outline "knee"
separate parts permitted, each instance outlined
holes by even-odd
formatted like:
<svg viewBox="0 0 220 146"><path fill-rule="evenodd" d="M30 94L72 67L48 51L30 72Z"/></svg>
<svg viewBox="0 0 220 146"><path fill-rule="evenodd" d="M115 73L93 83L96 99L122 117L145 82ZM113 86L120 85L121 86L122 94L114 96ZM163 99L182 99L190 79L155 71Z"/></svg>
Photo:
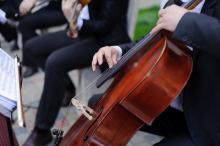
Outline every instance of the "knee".
<svg viewBox="0 0 220 146"><path fill-rule="evenodd" d="M18 30L22 33L32 27L31 26L31 25L29 20L24 18L24 20L23 18L20 22L19 20Z"/></svg>
<svg viewBox="0 0 220 146"><path fill-rule="evenodd" d="M31 39L25 43L23 47L23 52L24 54L28 54L35 55L37 52L37 46L34 39Z"/></svg>
<svg viewBox="0 0 220 146"><path fill-rule="evenodd" d="M51 72L49 71L56 72L62 71L62 65L59 60L57 55L53 53L47 58L45 66L45 71L48 72L48 71Z"/></svg>

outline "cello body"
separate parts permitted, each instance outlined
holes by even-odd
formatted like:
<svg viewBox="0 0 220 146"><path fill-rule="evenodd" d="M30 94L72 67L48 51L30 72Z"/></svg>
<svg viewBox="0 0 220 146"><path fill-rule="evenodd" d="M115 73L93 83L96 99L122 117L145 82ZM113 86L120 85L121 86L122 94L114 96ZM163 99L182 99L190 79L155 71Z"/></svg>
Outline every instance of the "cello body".
<svg viewBox="0 0 220 146"><path fill-rule="evenodd" d="M71 128L64 137L59 146L122 146L126 145L134 134L145 124L151 125L155 118L167 108L170 104L180 93L186 84L192 71L193 62L191 57L187 51L186 47L177 43L170 38L164 30L150 37L146 37L132 49L130 51L137 50L139 51L130 56L129 60L123 64L114 76L114 81L97 103L93 109L96 113L93 119L89 120L82 115ZM120 59L123 61L124 58Z"/></svg>

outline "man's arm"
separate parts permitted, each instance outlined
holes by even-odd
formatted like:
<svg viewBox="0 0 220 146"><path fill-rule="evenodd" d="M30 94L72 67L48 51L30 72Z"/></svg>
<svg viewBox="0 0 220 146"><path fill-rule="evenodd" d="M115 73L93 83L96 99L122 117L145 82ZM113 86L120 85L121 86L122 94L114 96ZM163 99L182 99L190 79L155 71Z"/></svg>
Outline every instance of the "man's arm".
<svg viewBox="0 0 220 146"><path fill-rule="evenodd" d="M133 42L129 43L123 44L119 46L122 50L122 54L124 54L129 51L132 47L136 45L137 42Z"/></svg>
<svg viewBox="0 0 220 146"><path fill-rule="evenodd" d="M19 8L20 15L24 16L25 15L29 13L34 6L36 4L37 0L23 0L20 5Z"/></svg>
<svg viewBox="0 0 220 146"><path fill-rule="evenodd" d="M202 14L190 13L186 13L182 18L177 26L177 27L173 34L173 38L174 38L181 41L186 44L195 48L196 49L200 49L208 52L219 57L220 57L220 36L219 38L220 30L220 21L212 17Z"/></svg>
<svg viewBox="0 0 220 146"><path fill-rule="evenodd" d="M160 10L159 13L159 19L156 26L154 27L150 33L153 34L159 32L159 31L164 29L169 31L174 32L177 26L184 14L185 14L190 11L183 8L179 7L175 5L171 5L173 6L170 6L165 9ZM93 70L95 70L97 64L101 65L105 59L108 64L110 68L114 66L113 65L117 64L117 57L119 53L118 49L117 49L114 47L107 46L102 48L94 55L92 63L92 65ZM132 44L128 44L120 46L122 49L123 54L135 45L137 43L130 43ZM173 17L173 14L175 14L175 17Z"/></svg>

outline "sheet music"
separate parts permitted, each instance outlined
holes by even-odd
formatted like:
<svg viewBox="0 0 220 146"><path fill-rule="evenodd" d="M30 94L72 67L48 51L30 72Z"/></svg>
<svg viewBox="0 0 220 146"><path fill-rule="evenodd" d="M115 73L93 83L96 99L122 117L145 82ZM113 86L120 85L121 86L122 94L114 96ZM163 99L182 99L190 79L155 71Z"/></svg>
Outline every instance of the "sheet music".
<svg viewBox="0 0 220 146"><path fill-rule="evenodd" d="M4 50L0 49L0 95L9 99L13 101L17 101L16 84L15 67L14 59L3 51Z"/></svg>
<svg viewBox="0 0 220 146"><path fill-rule="evenodd" d="M3 115L8 116L8 114L6 113L9 113L13 111L17 108L18 120L18 124L20 127L24 127L25 125L24 115L23 108L21 93L20 86L20 74L19 72L20 64L17 57L14 59L10 56L3 50L0 47L0 108L0 113L5 114ZM6 112L7 111L8 111L10 112Z"/></svg>

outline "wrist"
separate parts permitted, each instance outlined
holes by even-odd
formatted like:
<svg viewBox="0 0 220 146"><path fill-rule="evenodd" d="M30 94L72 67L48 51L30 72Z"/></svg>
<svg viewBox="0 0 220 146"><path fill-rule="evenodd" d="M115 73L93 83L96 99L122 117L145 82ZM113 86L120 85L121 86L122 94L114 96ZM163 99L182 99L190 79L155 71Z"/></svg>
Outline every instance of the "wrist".
<svg viewBox="0 0 220 146"><path fill-rule="evenodd" d="M118 46L111 46L116 50L117 54L117 60L120 60L122 56L122 49Z"/></svg>

